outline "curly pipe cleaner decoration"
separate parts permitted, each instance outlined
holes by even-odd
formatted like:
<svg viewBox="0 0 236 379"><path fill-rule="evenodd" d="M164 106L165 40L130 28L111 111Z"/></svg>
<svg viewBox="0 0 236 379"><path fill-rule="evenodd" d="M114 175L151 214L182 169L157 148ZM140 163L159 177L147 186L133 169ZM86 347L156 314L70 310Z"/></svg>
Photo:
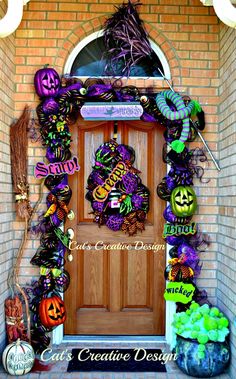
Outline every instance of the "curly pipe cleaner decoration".
<svg viewBox="0 0 236 379"><path fill-rule="evenodd" d="M189 126L190 124L189 117L194 108L194 102L190 102L186 107L183 100L180 95L170 90L161 93L157 95L156 100L157 106L163 115L168 119L172 121L182 120L183 124L181 135L179 139L172 142L171 145L172 149L179 153L184 150L184 142L188 139L189 131ZM176 107L177 111L172 111L168 105L166 101L167 99L171 101Z"/></svg>

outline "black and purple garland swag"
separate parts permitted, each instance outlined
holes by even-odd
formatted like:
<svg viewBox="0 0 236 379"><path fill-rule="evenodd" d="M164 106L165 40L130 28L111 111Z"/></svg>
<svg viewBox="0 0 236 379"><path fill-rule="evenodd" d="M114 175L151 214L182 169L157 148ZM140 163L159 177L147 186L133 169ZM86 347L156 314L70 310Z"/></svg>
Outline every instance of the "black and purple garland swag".
<svg viewBox="0 0 236 379"><path fill-rule="evenodd" d="M68 125L78 117L80 109L85 101L119 102L140 101L144 111L141 119L147 122L157 120L157 127L165 126L164 136L166 141L163 150L163 160L171 166L169 172L157 187L158 197L171 203L165 208L164 217L169 225L188 225L196 208L196 198L192 189L194 176L202 178L203 170L197 163L207 159L200 149L190 150L183 145L181 153L174 149L173 141L179 141L183 135L183 121L195 106L188 107L190 99L184 99L184 105L188 110L183 109L182 119L175 104L171 102L169 93L165 109L161 112L154 97L143 95L134 86L118 87L92 78L83 83L72 78L60 78L54 69L46 67L36 72L35 79L35 89L41 100L37 108L37 112L43 144L46 148L46 157L49 163L62 162L70 159L72 155L70 149L71 137ZM64 268L65 258L68 247L68 235L62 231L61 227L74 212L68 207L72 193L68 183L67 174L49 176L44 181L49 192L47 196L47 211L40 217L39 223L33 230L41 235L39 248L31 260L32 264L40 267L40 276L38 281L34 282L29 292L32 315L32 343L36 351L43 351L50 341L48 334L51 330L65 320L65 308L60 294L68 288L70 280L69 275ZM100 225L104 224L115 232L120 229L131 235L144 230L144 223L149 206L149 191L141 182L138 171L132 165L134 161L134 151L131 147L118 144L114 140L103 143L95 153L95 164L89 177L86 197L91 203L94 213L95 221ZM194 282L200 271L198 252L203 250L208 243L197 227L195 234L169 235L165 237L166 242L173 246L170 251L171 260L165 272L166 280L173 281ZM113 200L119 201L119 210L113 214L106 202L101 202L101 196L106 196L98 187L103 185L105 180L118 168L121 172L121 162L126 171L120 180L113 194L114 188L106 195L108 203ZM184 141L192 142L195 138L197 133L190 122ZM134 214L138 224L134 227L130 221ZM196 287L195 299L200 295ZM188 306L179 303L179 309Z"/></svg>

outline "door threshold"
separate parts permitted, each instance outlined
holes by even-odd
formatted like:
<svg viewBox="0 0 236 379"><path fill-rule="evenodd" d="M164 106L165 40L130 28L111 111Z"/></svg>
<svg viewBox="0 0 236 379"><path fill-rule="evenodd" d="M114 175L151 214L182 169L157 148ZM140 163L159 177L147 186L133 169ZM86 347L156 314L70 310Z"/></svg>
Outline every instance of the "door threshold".
<svg viewBox="0 0 236 379"><path fill-rule="evenodd" d="M139 344L137 343L145 344L143 343L151 344L155 344L159 343L161 344L166 343L166 339L165 336L117 336L97 335L65 335L63 338L62 343L89 343L110 344L108 343L115 344L122 344L126 343L131 344Z"/></svg>

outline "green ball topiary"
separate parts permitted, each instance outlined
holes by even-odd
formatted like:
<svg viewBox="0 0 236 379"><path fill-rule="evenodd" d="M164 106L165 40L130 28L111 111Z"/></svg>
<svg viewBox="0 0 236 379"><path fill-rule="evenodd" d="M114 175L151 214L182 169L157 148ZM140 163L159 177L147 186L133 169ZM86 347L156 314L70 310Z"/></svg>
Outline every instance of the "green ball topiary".
<svg viewBox="0 0 236 379"><path fill-rule="evenodd" d="M189 309L174 316L174 320L172 324L176 333L182 337L197 340L200 346L204 346L208 341L219 342L224 342L226 337L229 332L228 326L229 324L228 319L221 313L217 307L210 308L208 304L205 304L201 306L195 302L192 302ZM201 353L205 351L203 349L199 351Z"/></svg>

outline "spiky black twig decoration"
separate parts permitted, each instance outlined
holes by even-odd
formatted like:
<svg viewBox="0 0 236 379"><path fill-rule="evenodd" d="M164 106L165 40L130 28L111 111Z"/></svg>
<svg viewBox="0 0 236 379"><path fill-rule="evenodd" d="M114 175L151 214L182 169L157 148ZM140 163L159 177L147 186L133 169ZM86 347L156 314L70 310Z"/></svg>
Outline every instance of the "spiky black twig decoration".
<svg viewBox="0 0 236 379"><path fill-rule="evenodd" d="M104 40L106 48L106 55L107 63L105 71L106 75L117 75L117 72L121 72L122 76L129 76L131 67L137 64L141 59L150 56L151 58L152 49L148 40L148 35L143 26L143 22L140 20L139 15L136 9L140 2L133 3L129 0L128 3L123 3L121 6L117 7L117 11L105 22L104 36Z"/></svg>

